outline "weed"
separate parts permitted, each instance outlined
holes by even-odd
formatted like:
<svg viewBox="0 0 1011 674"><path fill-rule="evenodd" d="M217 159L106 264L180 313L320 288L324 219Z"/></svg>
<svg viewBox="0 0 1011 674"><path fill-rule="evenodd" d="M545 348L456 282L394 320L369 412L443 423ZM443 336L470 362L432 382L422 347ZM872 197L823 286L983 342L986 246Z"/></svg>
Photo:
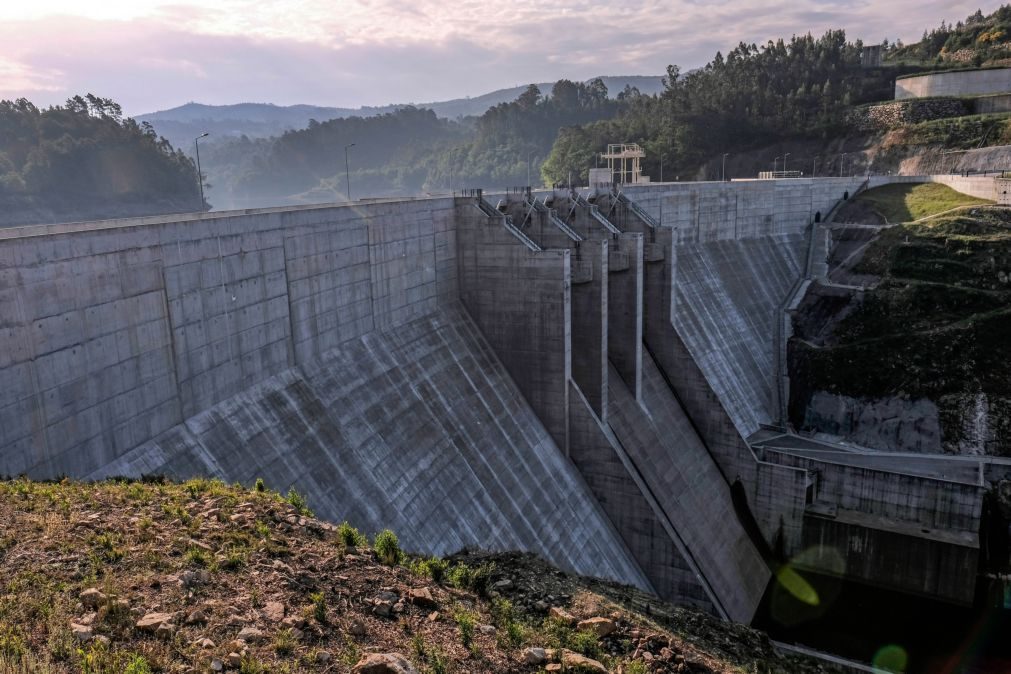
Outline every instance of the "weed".
<svg viewBox="0 0 1011 674"><path fill-rule="evenodd" d="M254 485L254 491L258 493L262 493L266 492L266 488L263 478L257 478Z"/></svg>
<svg viewBox="0 0 1011 674"><path fill-rule="evenodd" d="M236 571L246 566L248 559L248 551L243 548L233 547L226 551L224 558L220 563L220 568L229 571Z"/></svg>
<svg viewBox="0 0 1011 674"><path fill-rule="evenodd" d="M411 564L411 571L417 575L431 578L436 583L440 583L444 580L449 564L445 560L435 557L427 559L421 559L417 560Z"/></svg>
<svg viewBox="0 0 1011 674"><path fill-rule="evenodd" d="M448 578L450 586L460 589L470 589L473 575L471 568L463 564L457 564L449 570Z"/></svg>
<svg viewBox="0 0 1011 674"><path fill-rule="evenodd" d="M421 662L425 662L428 656L427 649L423 636L419 633L415 633L412 638L411 645L411 649L416 661Z"/></svg>
<svg viewBox="0 0 1011 674"><path fill-rule="evenodd" d="M239 669L239 674L265 674L268 670L255 657L248 655L242 658Z"/></svg>
<svg viewBox="0 0 1011 674"><path fill-rule="evenodd" d="M313 617L322 625L327 625L327 607L325 593L321 592L310 594L310 597L313 603Z"/></svg>
<svg viewBox="0 0 1011 674"><path fill-rule="evenodd" d="M596 659L600 657L600 649L598 637L595 633L585 630L580 630L573 633L569 642L569 647L573 650L585 656Z"/></svg>
<svg viewBox="0 0 1011 674"><path fill-rule="evenodd" d="M441 649L436 648L429 651L428 658L429 665L427 669L427 674L448 674L449 670L449 661Z"/></svg>
<svg viewBox="0 0 1011 674"><path fill-rule="evenodd" d="M184 559L189 565L201 567L208 567L211 561L211 555L205 550L195 546L191 546L187 550L184 556Z"/></svg>
<svg viewBox="0 0 1011 674"><path fill-rule="evenodd" d="M117 534L110 532L104 532L94 536L91 543L94 548L97 555L104 561L112 563L120 561L125 555L125 551L121 546L121 542L120 538Z"/></svg>
<svg viewBox="0 0 1011 674"><path fill-rule="evenodd" d="M644 661L638 660L633 660L627 663L624 670L626 674L648 674L649 671Z"/></svg>
<svg viewBox="0 0 1011 674"><path fill-rule="evenodd" d="M288 656L294 653L297 641L291 628L287 628L279 631L275 636L273 643L273 649L279 656Z"/></svg>
<svg viewBox="0 0 1011 674"><path fill-rule="evenodd" d="M474 630L476 622L474 617L470 612L461 610L455 613L453 617L457 624L460 632L460 637L462 645L469 650L473 645Z"/></svg>
<svg viewBox="0 0 1011 674"><path fill-rule="evenodd" d="M305 496L301 494L293 487L291 487L288 492L286 499L287 503L293 507L301 515L307 517L314 517L314 513L308 506Z"/></svg>
<svg viewBox="0 0 1011 674"><path fill-rule="evenodd" d="M374 541L374 549L380 561L385 564L391 566L398 564L402 558L403 554L399 546L399 541L397 536L389 529L384 529L376 535Z"/></svg>
<svg viewBox="0 0 1011 674"><path fill-rule="evenodd" d="M124 670L124 674L152 674L152 668L144 657L139 655L134 655L129 662Z"/></svg>
<svg viewBox="0 0 1011 674"><path fill-rule="evenodd" d="M338 527L337 532L339 538L344 545L351 548L363 547L367 545L367 540L365 536L358 531L358 529L350 525L347 521L343 521Z"/></svg>

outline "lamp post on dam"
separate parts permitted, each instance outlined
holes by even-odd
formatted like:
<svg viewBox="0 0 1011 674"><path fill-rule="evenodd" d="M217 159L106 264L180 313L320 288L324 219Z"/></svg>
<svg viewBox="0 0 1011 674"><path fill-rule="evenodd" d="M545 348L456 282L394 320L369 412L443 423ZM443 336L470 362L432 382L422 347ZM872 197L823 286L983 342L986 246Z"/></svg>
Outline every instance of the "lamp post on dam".
<svg viewBox="0 0 1011 674"><path fill-rule="evenodd" d="M203 184L204 181L201 168L199 150L199 140L210 135L209 132L205 132L195 138L194 138L197 169L200 200L200 209L202 212L205 208L205 204Z"/></svg>

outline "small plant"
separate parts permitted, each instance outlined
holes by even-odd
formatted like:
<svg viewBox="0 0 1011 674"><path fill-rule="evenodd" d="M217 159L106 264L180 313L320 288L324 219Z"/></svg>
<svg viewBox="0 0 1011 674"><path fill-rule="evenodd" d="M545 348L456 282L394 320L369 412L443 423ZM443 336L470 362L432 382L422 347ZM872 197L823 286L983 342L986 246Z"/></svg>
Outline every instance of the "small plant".
<svg viewBox="0 0 1011 674"><path fill-rule="evenodd" d="M428 659L429 663L429 667L427 669L428 674L448 674L449 670L449 661L441 650L442 649L435 648L430 651Z"/></svg>
<svg viewBox="0 0 1011 674"><path fill-rule="evenodd" d="M460 589L470 589L473 575L471 568L463 564L457 564L449 570L448 578L450 586Z"/></svg>
<svg viewBox="0 0 1011 674"><path fill-rule="evenodd" d="M193 566L204 567L209 566L211 559L210 554L205 550L196 546L190 546L187 550L184 556L186 563Z"/></svg>
<svg viewBox="0 0 1011 674"><path fill-rule="evenodd" d="M262 663L250 654L242 658L239 669L239 674L265 674L266 670Z"/></svg>
<svg viewBox="0 0 1011 674"><path fill-rule="evenodd" d="M362 547L368 544L364 535L359 532L358 529L350 525L347 521L343 521L338 527L337 532L339 538L344 545L350 548Z"/></svg>
<svg viewBox="0 0 1011 674"><path fill-rule="evenodd" d="M380 561L385 564L391 566L398 564L401 559L403 554L399 546L399 541L397 536L389 529L384 529L375 536L374 543L374 549Z"/></svg>
<svg viewBox="0 0 1011 674"><path fill-rule="evenodd" d="M152 670L146 659L140 655L133 655L126 667L123 674L152 674Z"/></svg>
<svg viewBox="0 0 1011 674"><path fill-rule="evenodd" d="M258 520L254 525L254 532L259 539L265 540L269 540L271 532L269 526L265 523Z"/></svg>
<svg viewBox="0 0 1011 674"><path fill-rule="evenodd" d="M321 592L310 594L310 597L313 603L313 617L322 625L327 625L327 609L325 593Z"/></svg>
<svg viewBox="0 0 1011 674"><path fill-rule="evenodd" d="M423 636L419 633L415 633L412 638L411 645L413 655L418 662L426 662L428 655L426 645Z"/></svg>
<svg viewBox="0 0 1011 674"><path fill-rule="evenodd" d="M307 517L314 517L314 513L308 506L306 498L293 487L291 487L288 492L286 499L287 503L293 507L301 515Z"/></svg>
<svg viewBox="0 0 1011 674"><path fill-rule="evenodd" d="M436 583L440 583L444 580L449 564L445 560L435 557L427 559L420 559L412 565L412 571L418 575L429 577Z"/></svg>
<svg viewBox="0 0 1011 674"><path fill-rule="evenodd" d="M120 541L118 536L109 532L104 532L94 537L92 543L98 556L105 561L110 563L120 561L125 555L125 551L120 545Z"/></svg>
<svg viewBox="0 0 1011 674"><path fill-rule="evenodd" d="M475 625L475 620L473 615L466 611L459 611L453 615L460 632L460 637L462 645L469 650L473 645L473 641Z"/></svg>
<svg viewBox="0 0 1011 674"><path fill-rule="evenodd" d="M267 490L263 478L257 478L254 485L254 491L258 493L263 493Z"/></svg>
<svg viewBox="0 0 1011 674"><path fill-rule="evenodd" d="M598 637L595 633L585 630L579 630L572 635L569 646L573 650L585 656L596 659L600 656L600 649Z"/></svg>
<svg viewBox="0 0 1011 674"><path fill-rule="evenodd" d="M292 628L286 628L278 632L275 637L273 643L273 648L276 653L281 656L288 656L295 652L296 645L296 641Z"/></svg>
<svg viewBox="0 0 1011 674"><path fill-rule="evenodd" d="M631 660L625 667L625 674L649 674L649 671L644 661L640 660Z"/></svg>
<svg viewBox="0 0 1011 674"><path fill-rule="evenodd" d="M234 547L226 551L224 559L220 563L221 568L228 571L235 571L241 569L247 564L248 554L246 550L242 548Z"/></svg>

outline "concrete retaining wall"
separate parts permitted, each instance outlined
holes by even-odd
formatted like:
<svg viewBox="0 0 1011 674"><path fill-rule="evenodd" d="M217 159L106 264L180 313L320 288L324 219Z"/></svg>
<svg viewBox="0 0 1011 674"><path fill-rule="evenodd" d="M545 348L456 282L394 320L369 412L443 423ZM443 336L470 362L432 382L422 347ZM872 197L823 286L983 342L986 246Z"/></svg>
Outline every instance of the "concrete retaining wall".
<svg viewBox="0 0 1011 674"><path fill-rule="evenodd" d="M1011 68L992 68L988 69L931 73L897 78L895 84L895 100L932 96L962 96L1011 92Z"/></svg>

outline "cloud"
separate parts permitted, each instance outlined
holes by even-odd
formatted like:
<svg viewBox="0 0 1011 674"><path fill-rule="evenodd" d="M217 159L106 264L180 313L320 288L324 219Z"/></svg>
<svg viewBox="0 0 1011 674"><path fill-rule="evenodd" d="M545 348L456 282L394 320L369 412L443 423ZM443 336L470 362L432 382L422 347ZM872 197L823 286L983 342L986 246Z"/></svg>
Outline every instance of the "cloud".
<svg viewBox="0 0 1011 674"><path fill-rule="evenodd" d="M137 0L123 19L110 19L107 12L89 17L86 3L67 3L61 16L38 11L27 18L12 18L0 7L0 38L5 46L0 62L0 98L27 96L39 104L59 103L72 94L90 92L120 100L128 114L138 114L195 100L208 103L259 101L347 106L429 101L478 94L497 88L564 77L582 79L601 74L662 74L671 62L688 69L704 64L719 50L726 52L740 42L758 42L810 32L816 36L831 28L844 28L850 38L875 43L884 38L916 40L923 29L968 16L979 3L956 0L897 0L887 3L853 0L631 0L602 3L579 0L488 2L476 0L417 0L406 7L401 0L225 0L199 4Z"/></svg>

